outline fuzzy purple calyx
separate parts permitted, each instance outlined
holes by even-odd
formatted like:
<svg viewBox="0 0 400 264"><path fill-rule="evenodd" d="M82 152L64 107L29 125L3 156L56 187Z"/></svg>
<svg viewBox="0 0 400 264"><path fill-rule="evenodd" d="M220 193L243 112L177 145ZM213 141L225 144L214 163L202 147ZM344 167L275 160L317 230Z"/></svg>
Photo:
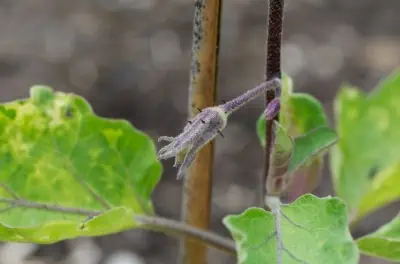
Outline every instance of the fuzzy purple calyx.
<svg viewBox="0 0 400 264"><path fill-rule="evenodd" d="M264 110L264 115L267 121L268 120L272 120L279 114L280 108L280 98L278 97L279 98L274 98L267 106L265 112Z"/></svg>

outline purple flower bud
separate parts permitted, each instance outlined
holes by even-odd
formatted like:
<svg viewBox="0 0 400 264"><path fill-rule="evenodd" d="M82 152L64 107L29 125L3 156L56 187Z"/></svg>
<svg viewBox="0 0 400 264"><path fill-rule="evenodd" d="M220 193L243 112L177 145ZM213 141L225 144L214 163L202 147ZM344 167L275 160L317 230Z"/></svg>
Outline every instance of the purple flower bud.
<svg viewBox="0 0 400 264"><path fill-rule="evenodd" d="M279 114L280 108L280 98L278 97L276 98L275 98L268 104L264 113L266 120L272 120Z"/></svg>
<svg viewBox="0 0 400 264"><path fill-rule="evenodd" d="M160 141L166 141L170 143L160 149L158 155L160 159L167 159L175 156L175 167L179 166L177 178L180 179L184 176L185 172L189 167L193 161L198 151L205 145L216 137L220 131L226 126L228 114L227 114L219 107L210 107L204 109L193 118L185 127L182 133L175 137L171 137L163 136L158 139Z"/></svg>
<svg viewBox="0 0 400 264"><path fill-rule="evenodd" d="M179 179L183 177L186 171L190 166L195 158L197 152L205 145L216 137L225 127L227 123L227 119L229 115L260 95L271 89L279 91L281 84L280 78L275 78L263 83L252 89L247 91L240 96L230 101L218 106L210 107L200 110L198 114L191 120L187 124L179 135L175 137L161 136L158 141L167 141L169 143L158 151L158 155L159 159L167 159L175 157L175 167L179 167L177 178ZM271 120L278 114L280 104L279 99L275 99L267 106L266 113L267 118L272 116Z"/></svg>

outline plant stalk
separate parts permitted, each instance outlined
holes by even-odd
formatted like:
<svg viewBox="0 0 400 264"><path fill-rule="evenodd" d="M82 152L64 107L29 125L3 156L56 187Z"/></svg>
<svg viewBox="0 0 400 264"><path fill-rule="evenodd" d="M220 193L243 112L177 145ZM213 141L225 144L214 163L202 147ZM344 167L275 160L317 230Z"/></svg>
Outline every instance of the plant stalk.
<svg viewBox="0 0 400 264"><path fill-rule="evenodd" d="M276 77L281 79L281 45L283 25L283 18L284 0L269 0L268 13L267 36L265 63L265 80L267 81ZM261 176L260 193L260 206L265 208L266 187L267 179L270 168L270 160L272 145L272 130L273 120L267 120L266 123L266 138L264 175ZM276 96L275 91L271 90L266 92L265 103L266 101L266 107ZM278 120L278 116L274 119L274 120Z"/></svg>
<svg viewBox="0 0 400 264"><path fill-rule="evenodd" d="M222 0L196 0L194 6L192 50L190 72L189 99L189 114L192 118L200 110L206 107L214 106L216 103L216 92L218 61L218 54ZM208 230L210 223L213 157L214 145L212 142L202 148L197 154L195 160L189 169L184 181L183 195L182 214L183 221L189 226ZM207 251L204 245L189 239L185 239L181 241L180 252L180 263L185 264L203 264L207 263Z"/></svg>
<svg viewBox="0 0 400 264"><path fill-rule="evenodd" d="M183 237L187 239L191 239L194 241L199 242L206 246L210 246L225 252L231 255L236 255L235 244L233 240L226 238L214 233L202 230L202 229L192 227L180 222L164 218L158 217L152 217L139 215L134 218L143 224L145 229L149 229L162 232L168 234Z"/></svg>

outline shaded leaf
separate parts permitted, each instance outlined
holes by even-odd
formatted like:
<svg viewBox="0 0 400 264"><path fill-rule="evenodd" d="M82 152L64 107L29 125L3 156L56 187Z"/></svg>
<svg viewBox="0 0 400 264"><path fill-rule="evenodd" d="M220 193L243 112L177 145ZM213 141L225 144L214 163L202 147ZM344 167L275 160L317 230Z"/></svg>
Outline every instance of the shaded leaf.
<svg viewBox="0 0 400 264"><path fill-rule="evenodd" d="M317 187L323 164L322 153L337 142L337 135L333 130L327 127L321 127L311 131L306 134L295 138L293 159L292 159L288 169L291 178L288 196L288 200L292 201L301 195L312 191Z"/></svg>
<svg viewBox="0 0 400 264"><path fill-rule="evenodd" d="M345 204L338 198L318 198L312 195L308 194L298 198L294 203L282 208L283 213L287 216L294 222L303 226L303 228L297 227L284 218L282 218L282 230L283 242L286 248L298 258L311 264L323 263L326 264L354 264L358 263L359 255L355 242L353 241L347 226L347 209ZM276 263L276 238L266 241L274 231L274 222L272 214L260 208L250 208L239 215L231 215L224 218L223 222L230 231L236 242L239 264ZM283 253L283 263L288 264L298 264L299 262L290 257L287 253Z"/></svg>
<svg viewBox="0 0 400 264"><path fill-rule="evenodd" d="M285 191L289 182L289 179L287 171L292 158L293 150L293 142L286 132L278 122L274 121L273 126L274 135L273 138L273 146L271 151L270 164L268 176L267 181L267 191L269 195L277 195Z"/></svg>
<svg viewBox="0 0 400 264"><path fill-rule="evenodd" d="M394 261L400 261L400 216L398 216L389 223L385 225L375 232L371 234L365 236L357 240L358 246L361 252L368 255L388 259Z"/></svg>
<svg viewBox="0 0 400 264"><path fill-rule="evenodd" d="M400 199L400 163L397 164L379 172L373 179L371 183L370 188L367 190L362 198L359 208L358 208L356 217L354 221L356 222L365 216L379 208L388 204L389 203Z"/></svg>
<svg viewBox="0 0 400 264"><path fill-rule="evenodd" d="M83 236L105 235L136 226L133 218L134 214L152 214L153 210L150 198L152 191L159 179L161 172L161 166L156 157L155 147L148 136L134 128L126 121L101 118L94 114L89 104L79 96L52 91L50 87L36 86L31 89L31 98L0 105L0 183L4 185L0 190L0 204L3 209L0 213L0 240L9 241L44 243L52 243L60 240ZM28 208L30 206L10 206L10 200L16 199L20 202L38 203L104 213L89 219L83 215Z"/></svg>
<svg viewBox="0 0 400 264"><path fill-rule="evenodd" d="M372 179L381 170L387 168L400 161L400 122L398 122L400 115L400 71L398 70L381 82L375 90L368 95L352 87L346 86L342 87L335 101L335 115L337 126L337 132L340 139L339 143L332 149L331 156L331 169L333 173L334 186L337 193L349 204L350 208L355 210L359 207L364 195L371 189Z"/></svg>
<svg viewBox="0 0 400 264"><path fill-rule="evenodd" d="M313 159L308 161L306 166L302 166L298 169L291 173L290 178L291 178L290 185L288 188L289 190L287 193L287 201L292 202L305 193L310 193L318 186L321 173L323 165L323 159Z"/></svg>

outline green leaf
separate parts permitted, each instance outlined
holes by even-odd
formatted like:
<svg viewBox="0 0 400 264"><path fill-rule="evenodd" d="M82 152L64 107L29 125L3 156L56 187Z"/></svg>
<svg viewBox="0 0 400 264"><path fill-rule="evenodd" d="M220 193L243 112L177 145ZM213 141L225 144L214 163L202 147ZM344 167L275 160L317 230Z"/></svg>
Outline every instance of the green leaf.
<svg viewBox="0 0 400 264"><path fill-rule="evenodd" d="M346 86L342 87L335 101L335 115L338 135L340 139L339 144L332 149L331 156L331 169L333 173L334 186L337 193L341 197L347 202L351 209L356 210L362 202L363 198L372 189L373 179L377 173L390 167L400 161L400 122L398 122L400 115L400 70L397 70L385 80L379 84L375 90L368 95L352 87ZM387 202L396 198L391 197Z"/></svg>
<svg viewBox="0 0 400 264"><path fill-rule="evenodd" d="M317 128L329 125L326 115L322 106L320 102L314 97L308 94L300 93L294 93L290 95L290 99L289 104L290 106L288 115L291 117L291 123L289 129L289 134L292 136L298 136L311 131Z"/></svg>
<svg viewBox="0 0 400 264"><path fill-rule="evenodd" d="M283 75L283 83L281 99L281 109L279 119L282 126L295 141L295 148L292 162L289 168L291 172L301 168L301 165L307 165L306 163L309 159L314 158L313 160L321 160L318 164L322 166L321 152L333 144L336 140L335 132L327 127L328 121L321 103L316 99L310 95L301 93L292 93L293 87L292 80L287 75ZM265 118L262 114L257 121L257 132L261 145L265 148L265 134L266 122ZM301 149L306 146L306 149Z"/></svg>
<svg viewBox="0 0 400 264"><path fill-rule="evenodd" d="M319 101L311 95L302 93L292 93L293 83L289 76L283 74L281 102L281 108L279 118L280 123L289 134L293 138L304 134L320 127L327 126L328 122L323 107ZM266 121L264 116L261 114L257 122L257 132L261 145L265 148L265 135Z"/></svg>
<svg viewBox="0 0 400 264"><path fill-rule="evenodd" d="M44 243L51 243L80 236L93 236L113 233L137 226L133 218L134 214L152 214L153 210L150 198L153 189L159 180L162 168L156 157L155 147L148 136L134 128L126 121L102 118L95 115L87 102L77 95L53 92L51 88L43 86L31 87L31 95L29 99L11 102L0 106L0 203L1 207L0 218L0 240L5 241ZM84 214L71 213L45 209L31 208L35 204L84 210L92 212L100 212L100 215L89 218Z"/></svg>
<svg viewBox="0 0 400 264"><path fill-rule="evenodd" d="M298 169L307 162L308 159L315 156L319 154L324 150L331 146L337 142L337 136L335 132L331 129L327 127L321 127L307 133L306 135L300 136L295 139L294 148L294 153L288 169L289 173L294 171Z"/></svg>
<svg viewBox="0 0 400 264"><path fill-rule="evenodd" d="M324 152L328 148L337 142L338 139L335 131L327 127L319 127L301 136L296 137L294 140L294 149L292 159L289 166L289 174L299 169L304 165L306 165L309 159L316 157ZM259 129L258 128L259 134L264 133L261 131L265 131L265 118L262 122L260 118L258 123ZM265 139L261 139L261 143L264 142L265 147Z"/></svg>
<svg viewBox="0 0 400 264"><path fill-rule="evenodd" d="M367 190L362 198L359 208L358 208L356 217L354 222L358 222L362 218L377 209L391 202L398 200L400 197L400 162L380 172L374 177L372 181L369 189Z"/></svg>
<svg viewBox="0 0 400 264"><path fill-rule="evenodd" d="M361 252L368 255L388 259L394 261L400 261L400 216L398 216L389 223L385 225L375 232L360 238L357 240L358 246Z"/></svg>
<svg viewBox="0 0 400 264"><path fill-rule="evenodd" d="M347 222L347 209L345 204L338 198L318 198L312 195L308 194L299 198L293 203L281 209L285 215L295 223L302 226L303 228L298 227L284 218L281 219L282 223L282 234L284 246L294 255L298 258L311 264L317 263L332 264L354 264L358 263L359 257L358 249L349 232ZM223 222L230 231L235 240L238 254L238 264L276 263L276 238L266 241L274 231L274 220L272 214L260 208L250 208L239 215L231 215L224 218ZM285 251L283 254L283 263L288 264L298 264L299 262L290 257Z"/></svg>

